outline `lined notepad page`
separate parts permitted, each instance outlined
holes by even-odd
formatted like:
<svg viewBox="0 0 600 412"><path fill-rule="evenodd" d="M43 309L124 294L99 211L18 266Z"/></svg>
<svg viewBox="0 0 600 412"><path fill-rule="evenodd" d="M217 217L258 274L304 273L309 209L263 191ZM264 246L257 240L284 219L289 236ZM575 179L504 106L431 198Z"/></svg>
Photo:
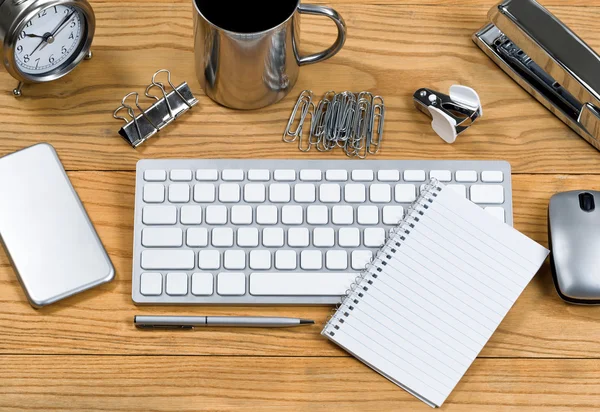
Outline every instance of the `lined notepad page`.
<svg viewBox="0 0 600 412"><path fill-rule="evenodd" d="M430 195L420 201L428 206L418 208L405 218L405 226L410 233L400 230L386 245L360 283L324 329L323 334L384 376L430 405L441 406L453 390L547 257L549 251L509 226L492 217L483 209L438 183Z"/></svg>

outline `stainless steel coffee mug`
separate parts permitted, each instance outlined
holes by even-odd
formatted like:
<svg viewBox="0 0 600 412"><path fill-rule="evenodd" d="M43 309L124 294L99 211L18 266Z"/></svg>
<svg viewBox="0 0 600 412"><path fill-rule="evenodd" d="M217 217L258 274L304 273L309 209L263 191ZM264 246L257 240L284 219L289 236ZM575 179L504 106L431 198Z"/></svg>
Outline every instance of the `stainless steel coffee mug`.
<svg viewBox="0 0 600 412"><path fill-rule="evenodd" d="M297 81L300 66L324 61L338 53L342 48L346 39L346 26L342 17L333 9L317 5L300 4L300 0L279 0L271 2L228 0L194 0L195 6L194 20L195 30L195 57L197 76L206 94L219 104L236 109L257 109L277 102L287 95ZM324 15L330 18L336 23L338 30L338 38L330 48L314 55L300 56L298 49L300 41L300 14Z"/></svg>

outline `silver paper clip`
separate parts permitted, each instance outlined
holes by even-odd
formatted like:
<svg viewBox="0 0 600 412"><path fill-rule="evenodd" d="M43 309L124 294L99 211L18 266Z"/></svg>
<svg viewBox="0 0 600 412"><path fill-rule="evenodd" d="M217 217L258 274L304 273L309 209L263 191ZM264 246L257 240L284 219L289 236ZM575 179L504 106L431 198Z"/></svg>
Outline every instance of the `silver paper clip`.
<svg viewBox="0 0 600 412"><path fill-rule="evenodd" d="M432 124L433 129L442 139L448 143L454 143L458 135L462 133L466 130L479 118L483 116L483 112L480 100L478 94L472 89L466 86L454 85L450 88L449 96L432 90L424 88L417 90L414 95L415 107L433 119Z"/></svg>
<svg viewBox="0 0 600 412"><path fill-rule="evenodd" d="M136 148L186 112L198 103L186 82L176 87L171 83L171 73L167 70L163 69L158 71L153 75L151 84L145 89L145 96L156 101L152 106L145 110L140 107L138 92L128 93L123 99L120 106L113 113L113 118L125 121L125 125L120 129L119 133L132 147ZM167 92L164 84L156 79L162 73L166 73L167 82L172 91ZM132 97L136 97L134 105L141 114L136 115L136 109L126 101ZM118 113L124 110L128 113L126 118ZM158 97L151 93L152 89L157 89Z"/></svg>

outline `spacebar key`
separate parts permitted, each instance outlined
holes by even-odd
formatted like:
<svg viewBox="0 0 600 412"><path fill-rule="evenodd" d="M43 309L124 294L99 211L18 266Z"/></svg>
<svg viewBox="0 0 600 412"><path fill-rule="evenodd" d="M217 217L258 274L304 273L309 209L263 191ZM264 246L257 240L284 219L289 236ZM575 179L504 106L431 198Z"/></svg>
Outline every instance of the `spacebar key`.
<svg viewBox="0 0 600 412"><path fill-rule="evenodd" d="M278 273L252 273L250 277L250 293L255 296L340 296L344 295L354 281L357 275L356 273L284 273L280 272Z"/></svg>
<svg viewBox="0 0 600 412"><path fill-rule="evenodd" d="M148 270L192 270L195 266L195 256L194 251L190 250L146 250L142 252L141 265L143 269Z"/></svg>

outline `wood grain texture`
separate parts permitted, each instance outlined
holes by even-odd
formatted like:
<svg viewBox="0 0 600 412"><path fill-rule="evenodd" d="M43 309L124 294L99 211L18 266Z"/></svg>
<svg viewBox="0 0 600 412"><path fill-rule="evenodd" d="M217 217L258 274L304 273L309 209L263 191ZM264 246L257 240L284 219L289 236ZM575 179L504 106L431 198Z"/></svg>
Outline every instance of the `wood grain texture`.
<svg viewBox="0 0 600 412"><path fill-rule="evenodd" d="M30 308L4 253L0 257L0 354L136 354L161 355L170 353L197 355L325 356L349 356L318 335L332 307L201 307L150 307L136 308L131 301L131 276L134 186L134 172L72 172L70 176L96 227L116 267L117 279L112 283L39 311ZM533 357L600 358L600 346L596 326L600 318L600 308L567 305L559 299L554 288L547 264L523 294L482 353L482 357ZM175 333L168 331L144 332L136 330L132 324L133 315L152 314L265 315L298 316L317 320L316 326L289 330L266 329L246 330L218 329ZM554 193L583 187L600 190L600 176L542 176L520 175L514 177L515 217L516 227L542 244L547 244L546 211L550 196Z"/></svg>
<svg viewBox="0 0 600 412"><path fill-rule="evenodd" d="M0 356L0 410L5 412L48 411L126 412L207 411L312 411L319 412L344 410L355 411L430 411L430 408L354 359L306 358L173 357L41 356ZM477 360L443 407L443 411L481 411L485 412L514 411L593 411L600 401L600 374L597 360Z"/></svg>
<svg viewBox="0 0 600 412"><path fill-rule="evenodd" d="M4 253L0 252L0 412L45 411L304 411L425 411L430 409L319 336L331 307L135 307L131 300L131 276L135 163L143 158L343 158L342 154L300 154L295 146L281 143L281 134L299 91L310 88L318 95L328 90L370 90L385 97L388 110L382 159L505 159L513 164L515 226L541 244L547 244L547 205L552 193L582 188L600 190L600 155L516 85L471 42L471 35L483 25L494 0L372 0L315 0L317 4L331 4L345 17L350 34L343 52L325 63L304 67L295 90L281 103L259 111L237 112L217 106L204 95L194 75L192 4L190 0L92 0L98 21L94 59L54 84L26 86L22 100L12 98L13 78L0 72L0 156L44 140L55 146L117 269L116 281L39 311L30 308ZM446 411L595 411L600 400L600 343L597 332L600 308L566 305L557 297L547 263L522 295L444 407ZM130 91L143 91L152 74L161 67L172 69L175 84L187 80L201 102L194 110L136 151L123 142L116 132L121 125L110 116L122 97ZM413 108L412 93L420 86L446 91L455 82L476 88L483 100L485 116L453 145L444 144L432 131L428 119ZM253 329L209 329L192 332L140 332L132 326L133 315L140 314L300 316L317 320L315 326L285 330ZM541 0L595 49L600 50L600 3L581 0ZM332 42L336 31L330 22L314 17L302 17L302 52L309 53L324 49Z"/></svg>
<svg viewBox="0 0 600 412"><path fill-rule="evenodd" d="M298 85L284 101L263 110L247 112L232 111L218 106L203 95L194 74L192 6L191 2L105 2L94 2L98 23L94 58L60 81L45 85L27 86L22 99L16 100L10 94L14 81L5 73L0 73L0 83L6 85L0 96L0 114L2 121L0 155L43 140L54 144L69 170L134 170L137 159L158 157L237 158L259 157L280 158L303 157L294 145L281 142L282 131L298 93L307 87L320 94L328 90L370 90L385 97L387 106L385 143L380 158L506 159L511 162L516 173L598 173L600 162L597 151L571 131L507 77L471 42L471 35L485 23L487 11L491 5L467 5L363 4L339 2L335 5L345 17L349 28L348 42L340 54L326 63L303 67ZM116 134L121 124L110 116L125 93L135 90L142 92L156 69L171 68L175 83L187 80L200 99L200 105L135 152ZM413 108L412 95L417 88L424 86L444 91L453 83L467 84L478 91L484 104L485 117L451 146L444 143L431 131L430 120ZM557 14L578 31L593 47L600 48L600 32L596 23L600 15L600 7L555 7ZM306 17L303 22L302 49L308 52L324 49L333 41L334 24L315 17ZM343 158L342 153L318 155L314 158Z"/></svg>

